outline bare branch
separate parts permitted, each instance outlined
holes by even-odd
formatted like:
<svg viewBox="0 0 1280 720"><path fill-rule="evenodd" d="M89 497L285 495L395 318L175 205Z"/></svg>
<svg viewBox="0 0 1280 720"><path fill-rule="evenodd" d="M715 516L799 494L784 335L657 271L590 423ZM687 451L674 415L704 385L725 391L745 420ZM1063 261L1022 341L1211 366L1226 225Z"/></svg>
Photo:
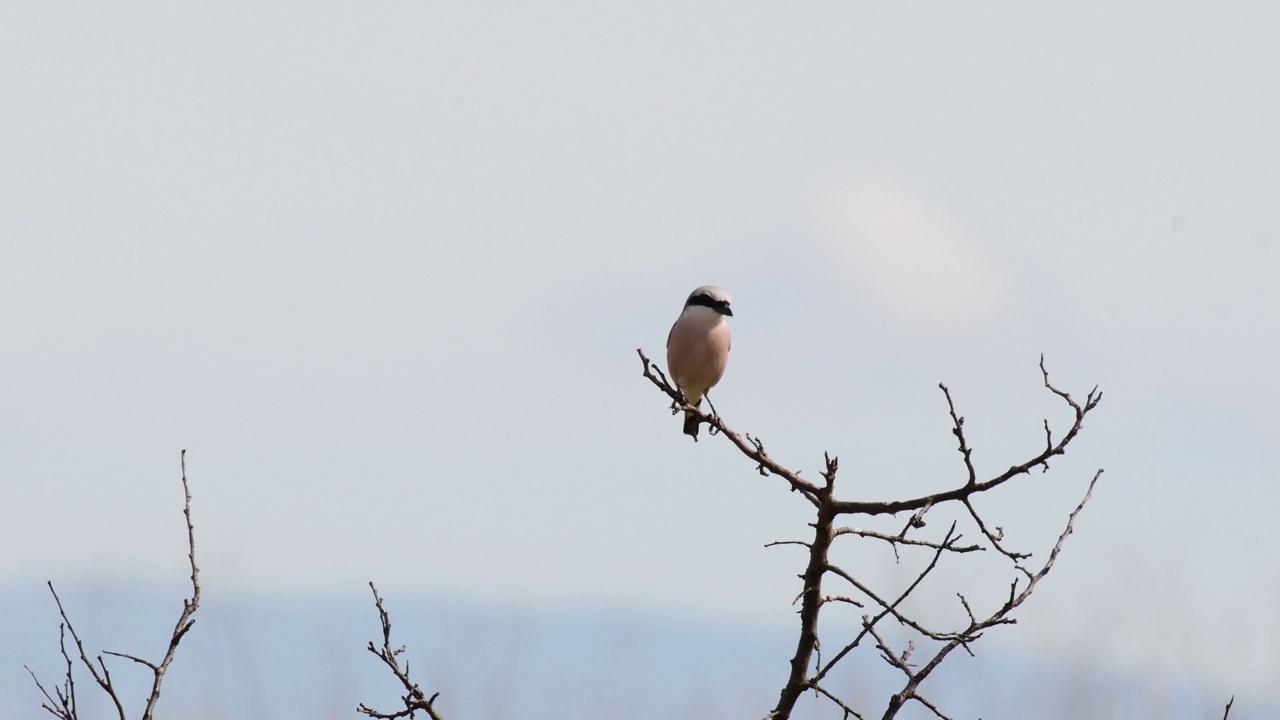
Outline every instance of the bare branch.
<svg viewBox="0 0 1280 720"><path fill-rule="evenodd" d="M41 707L58 718L75 718L75 710L66 708L66 702L61 688L55 688L58 692L60 700L56 701L50 695L33 671L29 667L24 665L24 667L40 691L46 699L46 703L42 703Z"/></svg>
<svg viewBox="0 0 1280 720"><path fill-rule="evenodd" d="M865 633L869 634L876 643L876 648L880 651L882 659L905 674L909 679L913 672L905 660L914 648L910 647L900 656L896 655L888 646L884 639L875 628L875 623L868 615L863 621Z"/></svg>
<svg viewBox="0 0 1280 720"><path fill-rule="evenodd" d="M942 710L919 693L920 686L957 647L973 655L970 645L982 637L986 629L1017 622L1010 614L1025 602L1052 567L1102 472L1095 474L1043 565L1034 572L1021 563L1033 556L1007 547L1003 529L984 520L972 499L1038 467L1048 470L1048 460L1064 453L1083 427L1083 421L1102 398L1095 386L1082 404L1050 383L1042 355L1040 365L1044 386L1067 405L1073 415L1070 427L1055 441L1047 419L1045 423L1045 445L1028 459L994 476L980 481L962 417L946 384L941 384L966 476L961 485L906 500L875 502L836 499L834 487L839 461L825 453L821 484L807 480L769 457L759 436L737 434L718 416L708 415L683 403L683 397L639 349L645 376L673 400L673 411L691 412L729 439L763 476L779 475L816 508L812 541L775 541L766 546L797 545L808 548L809 556L797 601L800 605L800 631L791 667L777 704L766 720L788 720L798 698L809 688L835 703L849 717L860 717L849 704L824 689L821 683L844 658L871 636L881 657L904 675L902 690L890 697L881 720L891 719L910 701L918 702L941 720L950 720ZM935 630L901 608L906 598L917 592L944 557L960 557L989 547L1008 559L1021 577L1011 582L1007 599L988 614L978 614L963 593L957 593L968 622L953 630ZM899 547L923 547L932 551L929 561L916 573L912 582L891 600L828 558L833 539L847 535L887 542L900 562ZM879 608L875 614L863 616L863 629L825 664L819 652L818 618L821 608L831 603L862 607L864 597ZM941 539L907 534L926 527L925 515L937 505L958 501L979 530L981 542L962 545L955 520ZM841 515L891 515L905 511L913 513L897 535L852 525L835 529L834 520ZM891 648L878 626L888 618L926 642L928 656L919 666L910 660L918 650L915 639L908 639L900 653ZM857 596L822 593L823 577L829 573L842 579L857 591Z"/></svg>
<svg viewBox="0 0 1280 720"><path fill-rule="evenodd" d="M971 486L977 484L977 474L971 459L972 450L968 447L963 430L964 418L958 415L948 387L940 382L939 387L943 392L946 399L953 424L953 432L959 443L959 451L962 455L967 472L967 485Z"/></svg>
<svg viewBox="0 0 1280 720"><path fill-rule="evenodd" d="M943 712L924 697L913 692L911 699L916 701L923 705L935 714L941 720L953 720L948 716L943 713Z"/></svg>
<svg viewBox="0 0 1280 720"><path fill-rule="evenodd" d="M1067 537L1073 533L1075 520L1091 498L1097 482L1103 473L1103 469L1099 469L1092 478L1082 499L1068 517L1067 523L1041 569L1032 577L1028 584L1019 595L1018 604L1025 600L1033 591L1036 585L1050 572L1060 553Z"/></svg>
<svg viewBox="0 0 1280 720"><path fill-rule="evenodd" d="M1085 418L1100 402L1102 395L1095 387L1090 393L1084 405L1080 405L1068 394L1058 389L1049 382L1042 355L1040 365L1046 388L1065 401L1073 411L1074 419L1072 426L1062 438L1027 461L1013 466L997 476L981 482L967 480L962 486L906 500L882 502L864 501L831 501L837 514L883 515L917 510L948 501L956 500L995 488L1020 475L1028 474L1032 468L1046 465L1051 457L1065 453L1066 448L1079 432ZM677 410L691 412L726 436L744 455L756 462L759 470L784 477L793 489L801 492L813 504L818 504L817 485L801 478L799 474L782 466L767 455L759 439L740 435L727 426L719 416L710 415L683 403L683 398L640 348L636 350L643 364L643 375L678 404ZM963 420L954 411L954 406L950 405L954 419L953 432L963 436ZM968 467L971 451L965 442L962 448ZM944 386L944 394L950 403L950 395Z"/></svg>
<svg viewBox="0 0 1280 720"><path fill-rule="evenodd" d="M944 550L957 553L966 553L980 551L985 551L985 547L978 545L956 545L952 544L947 546L932 541L908 539L901 534L891 535L874 531L851 527L843 527L835 530L835 536L851 535L882 540L893 545L901 545L916 546Z"/></svg>
<svg viewBox="0 0 1280 720"><path fill-rule="evenodd" d="M1102 395L1095 387L1088 395L1084 405L1079 404L1068 394L1058 389L1050 383L1042 355L1040 365L1046 388L1066 402L1073 412L1074 417L1072 425L1060 440L1041 451L1028 461L1012 466L1001 474L982 482L967 482L960 487L907 500L884 502L865 502L841 501L837 503L837 511L842 514L853 513L872 515L893 514L907 510L913 510L947 501L960 499L998 487L1013 478L1028 473L1035 467L1047 467L1048 459L1062 454L1082 429L1084 419L1100 402ZM952 414L956 420L953 431L962 436L963 419L956 416L952 405ZM965 454L967 471L969 467L967 447L961 437L962 446L961 451ZM947 397L950 405L950 394L945 392Z"/></svg>
<svg viewBox="0 0 1280 720"><path fill-rule="evenodd" d="M810 682L809 688L822 695L835 704L842 710L843 714L842 720L847 720L854 717L858 720L864 720L863 716L848 706L842 700L819 685L815 682Z"/></svg>
<svg viewBox="0 0 1280 720"><path fill-rule="evenodd" d="M133 660L151 669L153 674L152 687L142 715L142 720L152 720L156 704L159 699L163 680L175 656L178 647L181 641L194 625L193 617L199 606L201 594L199 579L199 571L196 561L194 531L191 513L191 495L186 472L184 448L181 453L181 477L184 493L184 517L186 522L191 588L191 596L183 600L183 609L174 627L164 656L160 663L155 664L130 655L118 653L109 653Z"/></svg>
<svg viewBox="0 0 1280 720"><path fill-rule="evenodd" d="M975 624L977 622L971 607L963 594L957 592L957 595L961 602L970 620L971 624Z"/></svg>
<svg viewBox="0 0 1280 720"><path fill-rule="evenodd" d="M64 660L65 668L64 681L62 687L55 687L56 701L49 693L41 683L33 671L27 666L23 666L27 671L46 700L40 707L61 720L77 720L77 711L74 678L74 663L66 648L66 634L67 626L65 622L59 625L59 641L60 653Z"/></svg>
<svg viewBox="0 0 1280 720"><path fill-rule="evenodd" d="M119 657L130 660L136 663L144 666L150 669L154 672L158 670L159 666L151 662L139 657L130 654L112 651L103 651L103 654L113 656Z"/></svg>
<svg viewBox="0 0 1280 720"><path fill-rule="evenodd" d="M764 545L765 548L785 545L797 545L805 547L811 547L811 543L804 541L773 541Z"/></svg>
<svg viewBox="0 0 1280 720"><path fill-rule="evenodd" d="M172 632L164 658L157 664L132 654L103 650L103 654L127 659L150 669L153 675L152 686L141 716L142 720L153 720L154 710L160 696L163 678L174 658L178 645L194 623L193 615L198 608L200 599L199 571L196 564L194 530L191 515L191 496L185 468L185 450L181 450L181 477L184 493L184 515L187 529L188 555L191 572L192 594L183 601L183 610ZM66 664L65 678L63 689L54 688L59 699L52 699L33 673L27 669L48 702L41 706L63 720L77 720L74 680L74 664L66 650L64 633L70 633L82 664L114 704L119 720L125 720L125 712L109 670L101 654L91 661L82 644L51 581L48 587L53 596L63 622L60 628L60 645Z"/></svg>
<svg viewBox="0 0 1280 720"><path fill-rule="evenodd" d="M664 375L645 355L642 350L636 349L644 368L643 375L676 402L680 411L692 413L724 435L746 456L757 463L757 468L762 474L771 473L785 479L791 486L793 490L799 491L812 503L817 504L818 486L801 478L799 474L782 466L767 455L760 439L741 435L726 426L718 416L705 413L698 408L684 403L684 399L678 390L668 383Z"/></svg>
<svg viewBox="0 0 1280 720"><path fill-rule="evenodd" d="M983 534L994 549L1014 562L1016 566L1020 560L1032 557L1027 553L1020 553L1006 549L1001 543L1004 538L1003 529L998 527L993 531L988 528L972 504L969 498L965 497L961 501Z"/></svg>
<svg viewBox="0 0 1280 720"><path fill-rule="evenodd" d="M909 586L891 603L887 603L863 584L844 571L837 568L831 568L834 572L849 582L882 607L882 611L872 620L864 620L864 629L817 672L814 680L821 680L847 655L860 644L867 635L873 633L873 627L886 616L892 616L901 623L932 639L939 640L949 640L955 635L936 633L925 628L915 621L908 618L898 612L897 608L920 584L924 579L936 566L940 558L945 551L945 547L938 547L931 561ZM954 522L941 546L947 545L955 529Z"/></svg>
<svg viewBox="0 0 1280 720"><path fill-rule="evenodd" d="M882 720L894 717L904 702L911 699L924 700L916 694L918 687L956 647L964 646L980 637L980 631L997 625L1014 623L1013 619L1008 617L1012 611L1023 604L1034 591L1037 585L1051 570L1067 537L1073 532L1074 522L1091 497L1102 470L1098 470L1091 480L1083 498L1069 516L1066 525L1041 569L1032 576L1022 591L1015 594L1017 581L1013 586L1009 600L986 619L980 622L971 622L970 627L958 634L939 649L931 660L912 674L901 692L891 698L889 707ZM922 702L941 717L945 717L935 708ZM965 607L969 610L968 604L962 597Z"/></svg>
<svg viewBox="0 0 1280 720"><path fill-rule="evenodd" d="M112 701L115 706L119 720L125 720L125 714L123 706L100 656L96 659L100 665L95 665L88 657L83 644L67 614L61 600L53 586L52 582L47 582L50 591L54 598L66 630L70 634L75 645L81 662L89 671L93 679ZM71 668L68 667L67 684L73 692ZM75 719L74 710L74 696L72 696L73 713L71 717ZM64 647L64 657L66 656Z"/></svg>
<svg viewBox="0 0 1280 720"><path fill-rule="evenodd" d="M382 647L378 648L372 641L368 643L367 650L381 660L391 671L406 692L401 698L405 708L385 714L361 703L356 710L370 717L385 720L392 720L396 718L411 717L418 711L425 711L431 720L444 720L434 707L434 703L441 693L435 692L428 698L420 687L409 678L407 663L402 669L397 657L405 651L404 645L394 649L391 644L391 623L381 597L374 584L370 581L369 585L374 596L382 631Z"/></svg>

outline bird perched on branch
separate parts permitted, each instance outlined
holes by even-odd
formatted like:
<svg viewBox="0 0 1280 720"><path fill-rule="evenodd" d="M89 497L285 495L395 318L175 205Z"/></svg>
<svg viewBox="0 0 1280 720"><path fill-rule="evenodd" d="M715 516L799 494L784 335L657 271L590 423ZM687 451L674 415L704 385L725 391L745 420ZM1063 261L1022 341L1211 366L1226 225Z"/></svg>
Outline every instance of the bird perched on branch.
<svg viewBox="0 0 1280 720"><path fill-rule="evenodd" d="M671 377L685 397L688 404L698 407L710 388L717 384L725 371L731 343L730 330L725 318L732 316L730 295L720 287L703 286L694 290L689 296L680 315L670 330L667 345L667 364ZM684 432L697 440L699 423L696 415L686 412Z"/></svg>

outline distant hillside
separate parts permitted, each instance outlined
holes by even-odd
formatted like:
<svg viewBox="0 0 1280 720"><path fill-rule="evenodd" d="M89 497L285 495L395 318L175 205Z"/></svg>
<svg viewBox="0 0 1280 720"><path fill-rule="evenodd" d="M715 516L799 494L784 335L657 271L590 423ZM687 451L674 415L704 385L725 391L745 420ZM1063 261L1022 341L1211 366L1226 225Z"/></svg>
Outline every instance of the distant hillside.
<svg viewBox="0 0 1280 720"><path fill-rule="evenodd" d="M653 616L603 607L538 607L468 602L383 588L397 643L404 643L414 676L427 688L443 691L437 706L451 720L722 720L764 717L785 675L792 642L786 626L755 627L690 617ZM398 696L393 680L364 646L378 636L377 616L366 587L338 594L290 597L231 596L206 587L202 609L164 685L163 717L193 720L353 720L358 702L392 710ZM1088 667L1052 665L989 640L977 646L978 658L958 657L932 682L930 695L956 718L1020 719L1096 718L1220 719L1225 697L1210 696L1185 679L1156 683ZM56 609L44 586L34 582L0 586L0 720L47 717L23 664L30 665L48 685L60 679ZM183 588L127 587L100 584L58 588L88 648L117 650L157 658L179 611ZM832 684L852 698L884 696L894 674L867 651ZM1280 718L1280 700L1239 697L1231 719ZM108 717L99 692L86 677L78 686L83 720ZM113 674L138 699L145 674L117 660ZM804 705L801 718L840 718L833 707L815 700Z"/></svg>

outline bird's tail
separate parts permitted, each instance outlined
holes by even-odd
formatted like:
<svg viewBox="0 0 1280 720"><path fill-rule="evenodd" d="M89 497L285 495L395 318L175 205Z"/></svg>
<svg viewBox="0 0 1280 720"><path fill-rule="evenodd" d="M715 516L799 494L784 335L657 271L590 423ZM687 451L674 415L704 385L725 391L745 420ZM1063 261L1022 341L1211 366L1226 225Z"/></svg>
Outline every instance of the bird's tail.
<svg viewBox="0 0 1280 720"><path fill-rule="evenodd" d="M698 437L700 421L697 415L693 413L686 412L684 420L683 432L691 437L696 441ZM695 407L700 406L700 402L695 404Z"/></svg>

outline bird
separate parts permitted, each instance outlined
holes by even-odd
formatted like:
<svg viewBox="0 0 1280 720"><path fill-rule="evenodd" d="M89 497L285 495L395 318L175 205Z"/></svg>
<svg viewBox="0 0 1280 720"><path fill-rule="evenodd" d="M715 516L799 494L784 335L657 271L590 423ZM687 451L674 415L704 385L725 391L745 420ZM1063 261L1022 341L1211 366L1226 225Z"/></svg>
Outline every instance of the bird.
<svg viewBox="0 0 1280 720"><path fill-rule="evenodd" d="M671 377L690 405L698 407L708 391L720 381L725 370L731 345L730 330L725 318L733 316L730 295L718 286L700 286L688 296L681 313L670 330L667 342L667 364ZM696 415L686 411L683 432L697 440L699 423Z"/></svg>

